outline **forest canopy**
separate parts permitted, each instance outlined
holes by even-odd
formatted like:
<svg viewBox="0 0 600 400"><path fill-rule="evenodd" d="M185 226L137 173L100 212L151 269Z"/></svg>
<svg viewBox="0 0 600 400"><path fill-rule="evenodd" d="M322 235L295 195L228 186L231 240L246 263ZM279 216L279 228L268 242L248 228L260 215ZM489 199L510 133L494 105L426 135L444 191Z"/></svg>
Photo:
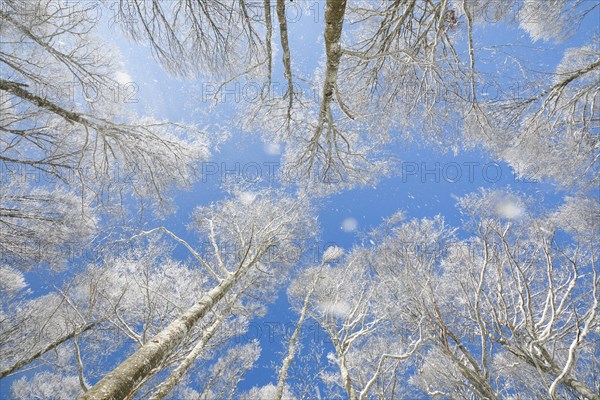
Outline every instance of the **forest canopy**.
<svg viewBox="0 0 600 400"><path fill-rule="evenodd" d="M265 399L600 399L600 3L593 0L84 0L0 0L0 393L3 399Z"/></svg>

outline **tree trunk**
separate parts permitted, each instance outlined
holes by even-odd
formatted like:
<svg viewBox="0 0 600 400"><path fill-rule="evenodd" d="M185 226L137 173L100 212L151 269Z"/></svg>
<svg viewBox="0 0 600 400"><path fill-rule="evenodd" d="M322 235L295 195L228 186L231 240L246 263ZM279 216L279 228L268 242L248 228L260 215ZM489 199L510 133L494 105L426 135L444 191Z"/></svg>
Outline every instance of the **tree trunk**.
<svg viewBox="0 0 600 400"><path fill-rule="evenodd" d="M342 379L342 383L345 390L350 400L358 400L358 395L352 384L349 371L347 367L346 362L345 355L342 354L341 351L338 351L338 366L339 366Z"/></svg>
<svg viewBox="0 0 600 400"><path fill-rule="evenodd" d="M41 356L51 350L52 350L71 339L91 329L100 323L95 321L94 323L90 323L58 339L51 343L41 350L37 352L31 356L16 363L12 366L4 370L0 374L0 379L10 375L15 372L34 361Z"/></svg>
<svg viewBox="0 0 600 400"><path fill-rule="evenodd" d="M281 400L283 396L283 393L288 370L294 358L298 340L298 337L307 313L310 298L314 292L316 283L320 276L318 273L308 293L306 294L298 322L288 344L288 354L283 362L276 389L276 393L275 400Z"/></svg>
<svg viewBox="0 0 600 400"><path fill-rule="evenodd" d="M189 369L204 349L209 341L220 326L226 317L225 313L228 313L231 307L228 307L207 329L206 331L192 350L184 359L159 386L155 388L154 394L148 400L162 400L170 393L181 380L183 376Z"/></svg>
<svg viewBox="0 0 600 400"><path fill-rule="evenodd" d="M287 24L285 8L285 0L277 0L277 13L280 31L280 37L283 55L282 60L284 68L284 76L287 80L288 90L287 124L289 129L289 127L291 120L291 112L293 104L293 99L294 93L292 72L291 65L291 54L289 45Z"/></svg>
<svg viewBox="0 0 600 400"><path fill-rule="evenodd" d="M60 116L70 123L78 123L85 126L96 127L96 124L84 117L79 113L70 111L46 99L36 95L22 88L28 86L16 82L0 79L0 90L8 92L39 107L47 110L55 114Z"/></svg>
<svg viewBox="0 0 600 400"><path fill-rule="evenodd" d="M340 42L346 6L346 0L328 0L326 4L325 15L325 30L324 34L327 60L326 67L325 80L323 86L321 105L319 113L319 123L316 136L320 136L323 128L323 124L327 117L327 112L329 109L329 105L333 97L336 85L342 51Z"/></svg>
<svg viewBox="0 0 600 400"><path fill-rule="evenodd" d="M175 320L102 379L87 392L81 396L79 400L98 400L103 399L110 400L121 399L127 396L136 385L140 381L164 360L182 341L198 321L206 315L220 299L222 299L235 283L237 283L248 268L242 267L222 281L219 285L212 289L182 315Z"/></svg>
<svg viewBox="0 0 600 400"><path fill-rule="evenodd" d="M327 121L331 127L332 121L330 104L337 89L337 79L342 53L342 49L340 41L344 20L346 5L346 0L327 0L325 11L325 30L324 35L326 55L326 66L325 77L322 89L321 101L316 128L311 138L306 152L309 165L308 170L310 172L314 165L316 158L316 154L319 150L320 146L319 141L323 133ZM336 138L328 138L329 144L327 145L332 147L336 146L335 142ZM332 161L326 160L326 170L328 170ZM332 148L329 148L330 154L335 153ZM339 101L340 107L342 107L341 101ZM326 157L331 158L331 154Z"/></svg>

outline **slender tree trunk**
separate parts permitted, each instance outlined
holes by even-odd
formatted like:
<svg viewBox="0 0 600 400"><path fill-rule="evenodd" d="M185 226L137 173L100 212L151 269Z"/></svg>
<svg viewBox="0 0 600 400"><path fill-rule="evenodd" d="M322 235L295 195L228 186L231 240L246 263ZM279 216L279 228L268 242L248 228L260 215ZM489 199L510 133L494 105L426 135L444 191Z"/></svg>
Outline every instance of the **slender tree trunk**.
<svg viewBox="0 0 600 400"><path fill-rule="evenodd" d="M154 394L148 400L161 400L171 393L171 392L181 380L183 376L193 364L197 358L205 348L208 342L220 326L231 308L231 306L229 306L218 316L216 321L211 324L192 350L176 368L171 373L166 380L161 383L155 390Z"/></svg>
<svg viewBox="0 0 600 400"><path fill-rule="evenodd" d="M282 60L284 68L284 76L287 80L288 90L288 98L287 119L288 129L291 119L291 111L293 104L293 98L294 94L293 89L293 80L291 66L291 54L289 44L287 23L285 9L285 0L277 0L277 13L279 25L281 42L283 54Z"/></svg>
<svg viewBox="0 0 600 400"><path fill-rule="evenodd" d="M272 81L272 43L271 45L272 37L272 26L271 9L270 0L264 0L265 23L266 33L266 40L265 40L267 56L267 96L270 96L271 85Z"/></svg>
<svg viewBox="0 0 600 400"><path fill-rule="evenodd" d="M309 291L305 296L303 305L298 322L288 344L288 354L282 363L282 367L280 372L276 390L276 400L281 400L283 396L283 393L288 371L291 364L295 356L299 334L306 316L310 298L314 291L316 283L320 276L318 273Z"/></svg>
<svg viewBox="0 0 600 400"><path fill-rule="evenodd" d="M71 123L78 123L83 125L96 127L96 124L84 117L79 113L70 111L46 99L36 95L24 89L25 85L16 82L0 79L0 90L8 92L39 107L47 110L55 114L60 116Z"/></svg>
<svg viewBox="0 0 600 400"><path fill-rule="evenodd" d="M346 363L345 355L342 354L341 351L338 351L338 366L339 366L342 379L342 383L345 390L350 400L358 400L358 395L352 384L350 376Z"/></svg>
<svg viewBox="0 0 600 400"><path fill-rule="evenodd" d="M342 56L342 50L340 42L346 6L346 0L328 0L326 4L325 17L325 30L324 34L327 60L326 65L325 81L323 85L322 100L319 116L319 126L322 131L322 122L326 120L326 114L335 91L341 56Z"/></svg>
<svg viewBox="0 0 600 400"><path fill-rule="evenodd" d="M313 167L320 137L323 133L325 124L331 116L330 105L337 87L337 79L342 52L342 48L340 42L344 19L346 6L346 0L327 0L325 11L325 30L324 35L326 55L326 66L325 77L322 89L322 95L316 129L310 140L309 160L309 171Z"/></svg>
<svg viewBox="0 0 600 400"><path fill-rule="evenodd" d="M225 296L234 284L238 282L250 266L241 267L233 274L224 279L219 285L212 289L182 315L175 320L102 379L87 392L81 396L79 400L97 400L104 399L108 400L121 399L127 396L136 385L140 381L164 360L177 347L190 331L199 319L204 317L214 306L220 300Z"/></svg>
<svg viewBox="0 0 600 400"><path fill-rule="evenodd" d="M52 350L71 339L91 329L101 322L93 322L95 323L90 323L56 340L45 347L31 356L16 363L12 366L4 370L0 374L0 379L10 375L32 362L46 353L51 350Z"/></svg>

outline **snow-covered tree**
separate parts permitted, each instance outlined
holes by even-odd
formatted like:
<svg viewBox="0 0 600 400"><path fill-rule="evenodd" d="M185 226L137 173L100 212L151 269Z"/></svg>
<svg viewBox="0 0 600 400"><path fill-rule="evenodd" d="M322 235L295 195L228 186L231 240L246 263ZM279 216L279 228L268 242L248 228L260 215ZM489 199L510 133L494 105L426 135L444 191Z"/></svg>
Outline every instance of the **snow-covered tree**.
<svg viewBox="0 0 600 400"><path fill-rule="evenodd" d="M316 4L271 0L77 2L49 0L0 0L0 379L10 378L14 398L150 399L177 398L221 399L378 398L526 399L533 398L600 400L598 243L600 239L600 203L594 190L600 182L598 124L600 58L598 34L578 35L574 44L560 45L600 10L599 2L556 0L329 0ZM463 221L452 228L441 215L409 220L399 211L355 242L352 248L328 247L320 262L299 262L318 226L310 198L360 186L373 185L396 170L395 151L410 141L448 151L477 148L509 164L519 178L548 180L569 191L554 208L510 190L483 189L458 200ZM116 47L101 40L109 28L148 48L166 71L201 88L206 113L225 127L255 132L281 150L280 180L268 189L231 184L222 200L196 207L184 228L140 219L144 229L122 226L129 209L144 218L147 207L160 213L172 209L171 189L190 187L209 152L207 135L195 126L141 115L129 104L137 89ZM260 362L261 345L238 341L290 281L286 294L298 320L284 336L284 353L273 368L270 383L238 389L248 371ZM287 14L297 5L320 31L318 42L300 52L294 46L308 35L303 24L294 25ZM310 321L327 340L310 342L302 328ZM225 106L229 120L216 116L234 86L236 106ZM512 44L490 36L489 32L508 29ZM91 242L99 247L93 260L81 257ZM534 51L551 49L555 54L535 59ZM115 221L110 233L102 228Z"/></svg>
<svg viewBox="0 0 600 400"><path fill-rule="evenodd" d="M505 398L517 393L523 398L547 397L552 398L575 397L597 400L597 346L600 279L597 272L598 208L597 200L584 197L569 198L558 210L545 210L520 194L507 191L484 190L461 198L459 203L465 215L464 225L458 230L448 226L441 217L403 222L401 214L391 217L372 233L372 247L356 247L337 266L308 269L296 279L290 289L291 301L299 312L315 320L329 336L334 352L327 357L334 367L322 374L323 383L333 389L332 396L339 395L339 388L349 398L429 396L443 398Z"/></svg>
<svg viewBox="0 0 600 400"><path fill-rule="evenodd" d="M469 331L476 332L481 342L477 352L481 369L486 379L499 373L505 374L513 386L504 388L495 382L498 397L512 390L524 391L532 389L532 396L536 396L536 390L552 398L577 395L593 399L599 398L597 384L590 370L597 361L593 355L597 334L599 298L599 280L597 268L597 249L591 243L599 237L597 225L592 231L577 232L569 239L561 238L561 232L570 227L556 224L557 220L543 212L524 207L519 215L490 215L488 207L480 207L491 198L504 197L514 205L514 195L494 192L485 192L464 198L461 204L473 220L475 235L472 240L450 255L443 264L449 279L448 290L453 291L452 296L465 299L460 303L454 302L452 313L464 325L472 325ZM537 370L540 377L536 381L519 379L503 362L514 363ZM458 287L465 292L460 296L455 296ZM598 213L597 203L593 213Z"/></svg>
<svg viewBox="0 0 600 400"><path fill-rule="evenodd" d="M242 192L233 191L233 198L205 207L200 207L196 210L192 226L207 242L206 256L187 245L198 264L211 279L214 285L198 295L195 302L99 382L85 394L82 398L109 398L117 396L128 396L132 390L168 357L173 354L190 333L196 324L216 308L225 297L249 280L255 290L260 292L261 281L285 278L286 271L298 256L298 248L314 231L314 219L311 215L310 206L306 199L294 199L272 190L264 190L253 194L251 202Z"/></svg>
<svg viewBox="0 0 600 400"><path fill-rule="evenodd" d="M22 253L24 257L15 264L31 264L37 261L52 262L56 257L58 243L55 237L64 233L66 245L71 238L89 236L94 217L88 203L93 202L111 207L124 201L127 196L136 196L143 208L147 203L157 209L164 209L168 204L167 191L189 186L195 177L198 162L207 159L209 152L205 135L193 126L162 121L149 116L141 117L129 110L122 92L135 87L124 67L115 48L102 42L97 33L97 19L92 19L94 3L66 3L49 0L25 1L3 0L0 6L1 25L0 114L0 164L3 188L0 223L8 229L0 242L8 257L13 258ZM22 237L33 237L32 245L48 250L48 256L37 256L14 250L21 245ZM47 186L38 190L16 181L27 181L30 185ZM82 206L73 207L78 196ZM48 191L48 185L58 189Z"/></svg>
<svg viewBox="0 0 600 400"><path fill-rule="evenodd" d="M532 74L525 76L518 86L518 99L511 95L489 101L482 101L480 109L469 111L465 118L465 134L475 143L480 143L510 164L518 175L524 178L538 180L549 179L564 187L575 187L585 191L598 185L598 157L600 146L597 136L598 124L597 118L598 84L600 80L600 54L598 50L598 38L592 38L592 42L581 47L567 49L562 60L553 73L540 76ZM538 91L524 91L528 86L535 87Z"/></svg>
<svg viewBox="0 0 600 400"><path fill-rule="evenodd" d="M374 270L373 253L370 249L356 248L335 267L324 266L306 271L295 280L290 289L292 303L298 303L301 316L308 315L316 321L327 334L335 351L327 356L336 365L337 371L331 375L323 375L325 380L338 385L349 399L363 399L376 394L385 397L393 397L394 389L388 385L387 378L391 375L393 380L399 363L409 358L415 351L422 340L420 329L421 320L417 319L410 328L409 324L402 324L402 316L394 312L386 313L391 306L386 281ZM308 292L303 291L306 281L312 282ZM400 301L397 297L391 301Z"/></svg>
<svg viewBox="0 0 600 400"><path fill-rule="evenodd" d="M526 32L532 42L564 39L578 29L579 23L598 6L587 2L524 0L494 1L448 0L366 1L328 0L323 10L301 5L307 14L313 13L323 34L322 60L313 76L303 76L298 67L306 60L289 44L291 26L286 17L287 4L282 0L260 4L244 1L229 5L217 1L203 8L192 2L177 1L162 5L133 1L119 7L118 22L133 39L149 44L160 61L173 73L199 75L213 79L211 92L217 100L228 84L258 81L257 98L240 100L242 93L236 93L236 103L240 103L240 123L245 129L258 131L267 142L283 143L283 180L308 188L313 193L324 194L350 187L370 184L394 170L394 163L385 147L394 141L419 140L455 151L481 143L513 166L518 173L529 178L551 177L567 185L580 184L597 174L597 141L594 137L597 71L596 39L582 48L567 50L556 71L546 71L542 74L529 73L533 68L508 51L507 58L516 59L515 72L530 71L516 81L507 79L501 74L483 73L478 70L496 54L477 44L478 30L487 25L514 25ZM284 91L270 89L277 79L274 56L276 50L273 33L279 32ZM492 82L500 96L488 100L485 88ZM189 12L194 18L181 18L183 12ZM524 91L524 82L534 91ZM568 150L571 155L560 158ZM541 145L548 151L538 151Z"/></svg>
<svg viewBox="0 0 600 400"><path fill-rule="evenodd" d="M197 74L219 76L226 76L237 73L240 68L254 70L267 62L263 35L264 24L260 15L271 10L270 1L264 4L247 1L214 1L203 3L179 0L162 3L149 3L142 0L133 0L116 4L112 8L114 18L112 22L122 29L125 34L135 41L146 43L151 46L154 56L169 71L180 76L192 76Z"/></svg>
<svg viewBox="0 0 600 400"><path fill-rule="evenodd" d="M45 295L31 299L22 299L3 312L3 340L6 344L1 377L16 373L26 366L39 368L46 364L54 365L58 372L64 371L81 375L81 382L87 382L103 371L102 363L115 352L123 351L123 344L141 346L162 327L165 321L178 315L181 309L193 303L196 293L200 292L206 282L198 271L191 270L186 264L176 262L168 257L169 247L153 239L146 249L139 244L129 249L119 248L103 254L102 261L89 265L61 287ZM63 353L63 358L55 359L50 351ZM103 346L112 350L97 353L97 348ZM71 345L76 354L67 350Z"/></svg>
<svg viewBox="0 0 600 400"><path fill-rule="evenodd" d="M80 250L96 231L96 216L86 200L82 204L82 199L75 194L63 188L49 188L31 185L22 177L17 176L12 179L2 182L3 186L0 192L0 223L2 227L2 236L0 240L0 252L3 263L25 270L31 270L40 263L47 263L54 267L64 266L70 259L80 255Z"/></svg>

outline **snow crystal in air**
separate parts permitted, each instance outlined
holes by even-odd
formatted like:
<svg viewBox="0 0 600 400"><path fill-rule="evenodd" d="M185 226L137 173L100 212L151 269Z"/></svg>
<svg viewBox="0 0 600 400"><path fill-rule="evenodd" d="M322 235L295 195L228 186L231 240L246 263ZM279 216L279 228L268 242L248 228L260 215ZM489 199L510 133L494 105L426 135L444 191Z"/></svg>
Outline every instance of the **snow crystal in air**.
<svg viewBox="0 0 600 400"><path fill-rule="evenodd" d="M349 314L351 310L350 304L344 301L338 302L328 302L321 305L322 310L327 314L331 315L338 318L342 318Z"/></svg>
<svg viewBox="0 0 600 400"><path fill-rule="evenodd" d="M509 199L506 199L497 203L496 210L498 215L504 218L510 219L514 219L519 217L523 214L523 209L521 205L516 202Z"/></svg>
<svg viewBox="0 0 600 400"><path fill-rule="evenodd" d="M255 199L256 197L256 193L250 192L242 192L239 194L240 202L241 200L242 204L247 205L251 204Z"/></svg>
<svg viewBox="0 0 600 400"><path fill-rule="evenodd" d="M345 232L352 232L356 230L358 226L358 223L356 219L352 218L347 218L342 222L341 229Z"/></svg>
<svg viewBox="0 0 600 400"><path fill-rule="evenodd" d="M264 146L264 150L266 154L271 155L279 155L281 152L281 146L279 143L269 142L271 143L266 143Z"/></svg>
<svg viewBox="0 0 600 400"><path fill-rule="evenodd" d="M133 82L133 81L130 75L125 72L121 71L117 71L115 74L115 80L121 85L125 85L129 83Z"/></svg>

